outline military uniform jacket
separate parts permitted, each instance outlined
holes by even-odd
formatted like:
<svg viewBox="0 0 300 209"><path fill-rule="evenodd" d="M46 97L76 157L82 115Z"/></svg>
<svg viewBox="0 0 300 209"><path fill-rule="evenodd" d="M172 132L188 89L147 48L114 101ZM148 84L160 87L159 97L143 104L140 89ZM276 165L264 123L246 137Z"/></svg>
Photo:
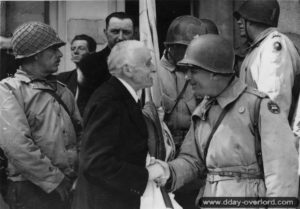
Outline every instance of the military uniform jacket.
<svg viewBox="0 0 300 209"><path fill-rule="evenodd" d="M250 86L254 87L265 93L274 101L279 105L283 113L288 117L289 112L292 100L292 89L294 82L295 75L300 73L300 58L294 45L287 36L277 31L276 28L269 28L262 32L256 39L250 47L245 59L242 64L240 72L240 78Z"/></svg>
<svg viewBox="0 0 300 209"><path fill-rule="evenodd" d="M258 96L263 96L247 86L237 78L236 78L224 92L216 98L218 102L210 108L206 120L200 120L203 114L203 102L196 108L193 114L191 126L182 146L178 158L170 163L170 167L172 179L172 189L177 189L192 179L204 174L205 169L204 156L204 148L206 145L208 137L222 110L228 105L233 102L233 104L225 116L212 138L207 154L206 163L208 171L205 187L202 192L203 197L224 197L228 196L239 197L297 197L298 191L298 176L297 172L298 164L297 153L294 142L294 137L289 127L288 122L280 108L273 102L268 99L263 99L260 108L259 127L261 138L261 145L264 170L264 179L258 177L260 172L256 157L254 145L255 141L254 136L253 122L254 112L254 104Z"/></svg>
<svg viewBox="0 0 300 209"><path fill-rule="evenodd" d="M61 83L56 80L47 80L31 76L22 70L18 70L14 77L7 78L1 81L0 86L0 145L5 152L9 161L8 169L9 173L9 178L13 181L23 181L28 180L35 184L48 193L54 190L60 183L65 175L76 176L77 148L77 136L81 135L74 127L68 114L62 106L55 100L53 96L42 90L44 89L56 91L68 108L74 121L81 126L81 118L72 93Z"/></svg>
<svg viewBox="0 0 300 209"><path fill-rule="evenodd" d="M168 115L175 104L176 99L180 93L183 88L186 81L185 76L183 72L175 71L175 66L169 63L167 59L163 56L161 60L159 70L158 70L161 88L162 88L162 104L166 115ZM180 131L184 131L186 132L189 128L190 124L190 119L193 112L196 107L196 100L193 94L192 89L190 85L188 85L185 91L173 112L167 117L165 117L165 121L173 136L176 143L181 143L185 137L180 133ZM176 136L178 131L179 131L179 138L178 140Z"/></svg>

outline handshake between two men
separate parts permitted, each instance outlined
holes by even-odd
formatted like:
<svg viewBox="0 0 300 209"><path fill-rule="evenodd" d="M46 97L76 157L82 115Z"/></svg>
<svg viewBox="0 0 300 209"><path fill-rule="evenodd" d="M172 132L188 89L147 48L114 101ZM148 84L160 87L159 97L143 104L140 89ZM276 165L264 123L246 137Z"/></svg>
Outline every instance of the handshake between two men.
<svg viewBox="0 0 300 209"><path fill-rule="evenodd" d="M158 185L156 186L160 186L160 187L165 185L170 176L170 172L168 163L165 162L151 157L149 165L146 167L148 171L149 175L148 181L153 181Z"/></svg>

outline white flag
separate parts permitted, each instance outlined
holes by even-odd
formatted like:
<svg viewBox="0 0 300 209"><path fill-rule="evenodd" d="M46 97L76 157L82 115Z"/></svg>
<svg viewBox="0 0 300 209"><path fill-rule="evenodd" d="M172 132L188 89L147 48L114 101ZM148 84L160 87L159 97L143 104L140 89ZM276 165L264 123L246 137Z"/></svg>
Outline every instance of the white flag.
<svg viewBox="0 0 300 209"><path fill-rule="evenodd" d="M152 59L155 66L156 72L154 76L153 77L153 85L150 89L146 89L146 101L153 101L156 106L157 107L161 106L161 91L160 84L158 78L157 68L159 65L160 56L159 54L158 39L156 25L156 9L155 0L139 0L139 21L140 39L151 51Z"/></svg>

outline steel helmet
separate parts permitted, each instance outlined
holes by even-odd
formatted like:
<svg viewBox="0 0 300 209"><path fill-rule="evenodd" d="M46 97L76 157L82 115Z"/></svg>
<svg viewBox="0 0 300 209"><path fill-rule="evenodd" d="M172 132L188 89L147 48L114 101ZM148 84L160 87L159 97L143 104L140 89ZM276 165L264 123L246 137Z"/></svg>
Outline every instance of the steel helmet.
<svg viewBox="0 0 300 209"><path fill-rule="evenodd" d="M14 54L16 59L24 58L32 56L50 47L55 46L61 47L66 44L58 36L56 32L49 25L39 22L29 22L24 24L23 24L16 29L14 33L11 41Z"/></svg>
<svg viewBox="0 0 300 209"><path fill-rule="evenodd" d="M219 74L233 74L234 72L233 68L234 64L234 50L232 44L228 41L220 36L215 34L207 34L198 37L192 40L186 51L185 55L183 59L176 64L184 67L188 66L191 67L200 67L208 71Z"/></svg>
<svg viewBox="0 0 300 209"><path fill-rule="evenodd" d="M233 13L234 17L238 20L241 16L242 17L247 20L251 21L265 24L269 26L276 27L277 28L280 11L279 3L275 0L249 0L245 2L244 2L238 10Z"/></svg>
<svg viewBox="0 0 300 209"><path fill-rule="evenodd" d="M203 25L202 24L201 20L195 17L187 15L183 16L180 16L174 19L170 25L167 32L166 41L163 43L166 45L175 44L179 44L188 45L195 35L199 35L206 34L205 28L201 27Z"/></svg>
<svg viewBox="0 0 300 209"><path fill-rule="evenodd" d="M216 25L212 20L206 19L200 19L202 23L202 26L205 28L206 34L219 34L218 29Z"/></svg>

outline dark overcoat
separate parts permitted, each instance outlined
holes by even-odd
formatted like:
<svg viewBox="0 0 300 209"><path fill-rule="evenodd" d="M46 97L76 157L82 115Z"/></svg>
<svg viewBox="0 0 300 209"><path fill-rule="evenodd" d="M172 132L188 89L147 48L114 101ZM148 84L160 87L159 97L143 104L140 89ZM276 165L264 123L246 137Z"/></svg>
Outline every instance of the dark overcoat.
<svg viewBox="0 0 300 209"><path fill-rule="evenodd" d="M148 173L145 166L147 151L147 138L148 136L145 122L139 106L129 92L117 78L112 77L95 91L88 103L84 118L84 132L80 157L80 167L78 183L76 189L74 199L74 209L139 209L140 205L140 198L146 187L148 179Z"/></svg>
<svg viewBox="0 0 300 209"><path fill-rule="evenodd" d="M75 69L71 71L63 72L57 75L57 79L63 83L70 89L74 96L76 95L77 85L77 73L76 69Z"/></svg>
<svg viewBox="0 0 300 209"><path fill-rule="evenodd" d="M78 90L76 99L77 105L81 114L82 115L83 115L85 107L87 104L88 100L94 89L87 85L85 86L80 86L77 82L77 71L75 68L74 70L66 72L63 72L57 75L57 79L66 85L71 91L73 94L75 98L76 94L77 89Z"/></svg>

